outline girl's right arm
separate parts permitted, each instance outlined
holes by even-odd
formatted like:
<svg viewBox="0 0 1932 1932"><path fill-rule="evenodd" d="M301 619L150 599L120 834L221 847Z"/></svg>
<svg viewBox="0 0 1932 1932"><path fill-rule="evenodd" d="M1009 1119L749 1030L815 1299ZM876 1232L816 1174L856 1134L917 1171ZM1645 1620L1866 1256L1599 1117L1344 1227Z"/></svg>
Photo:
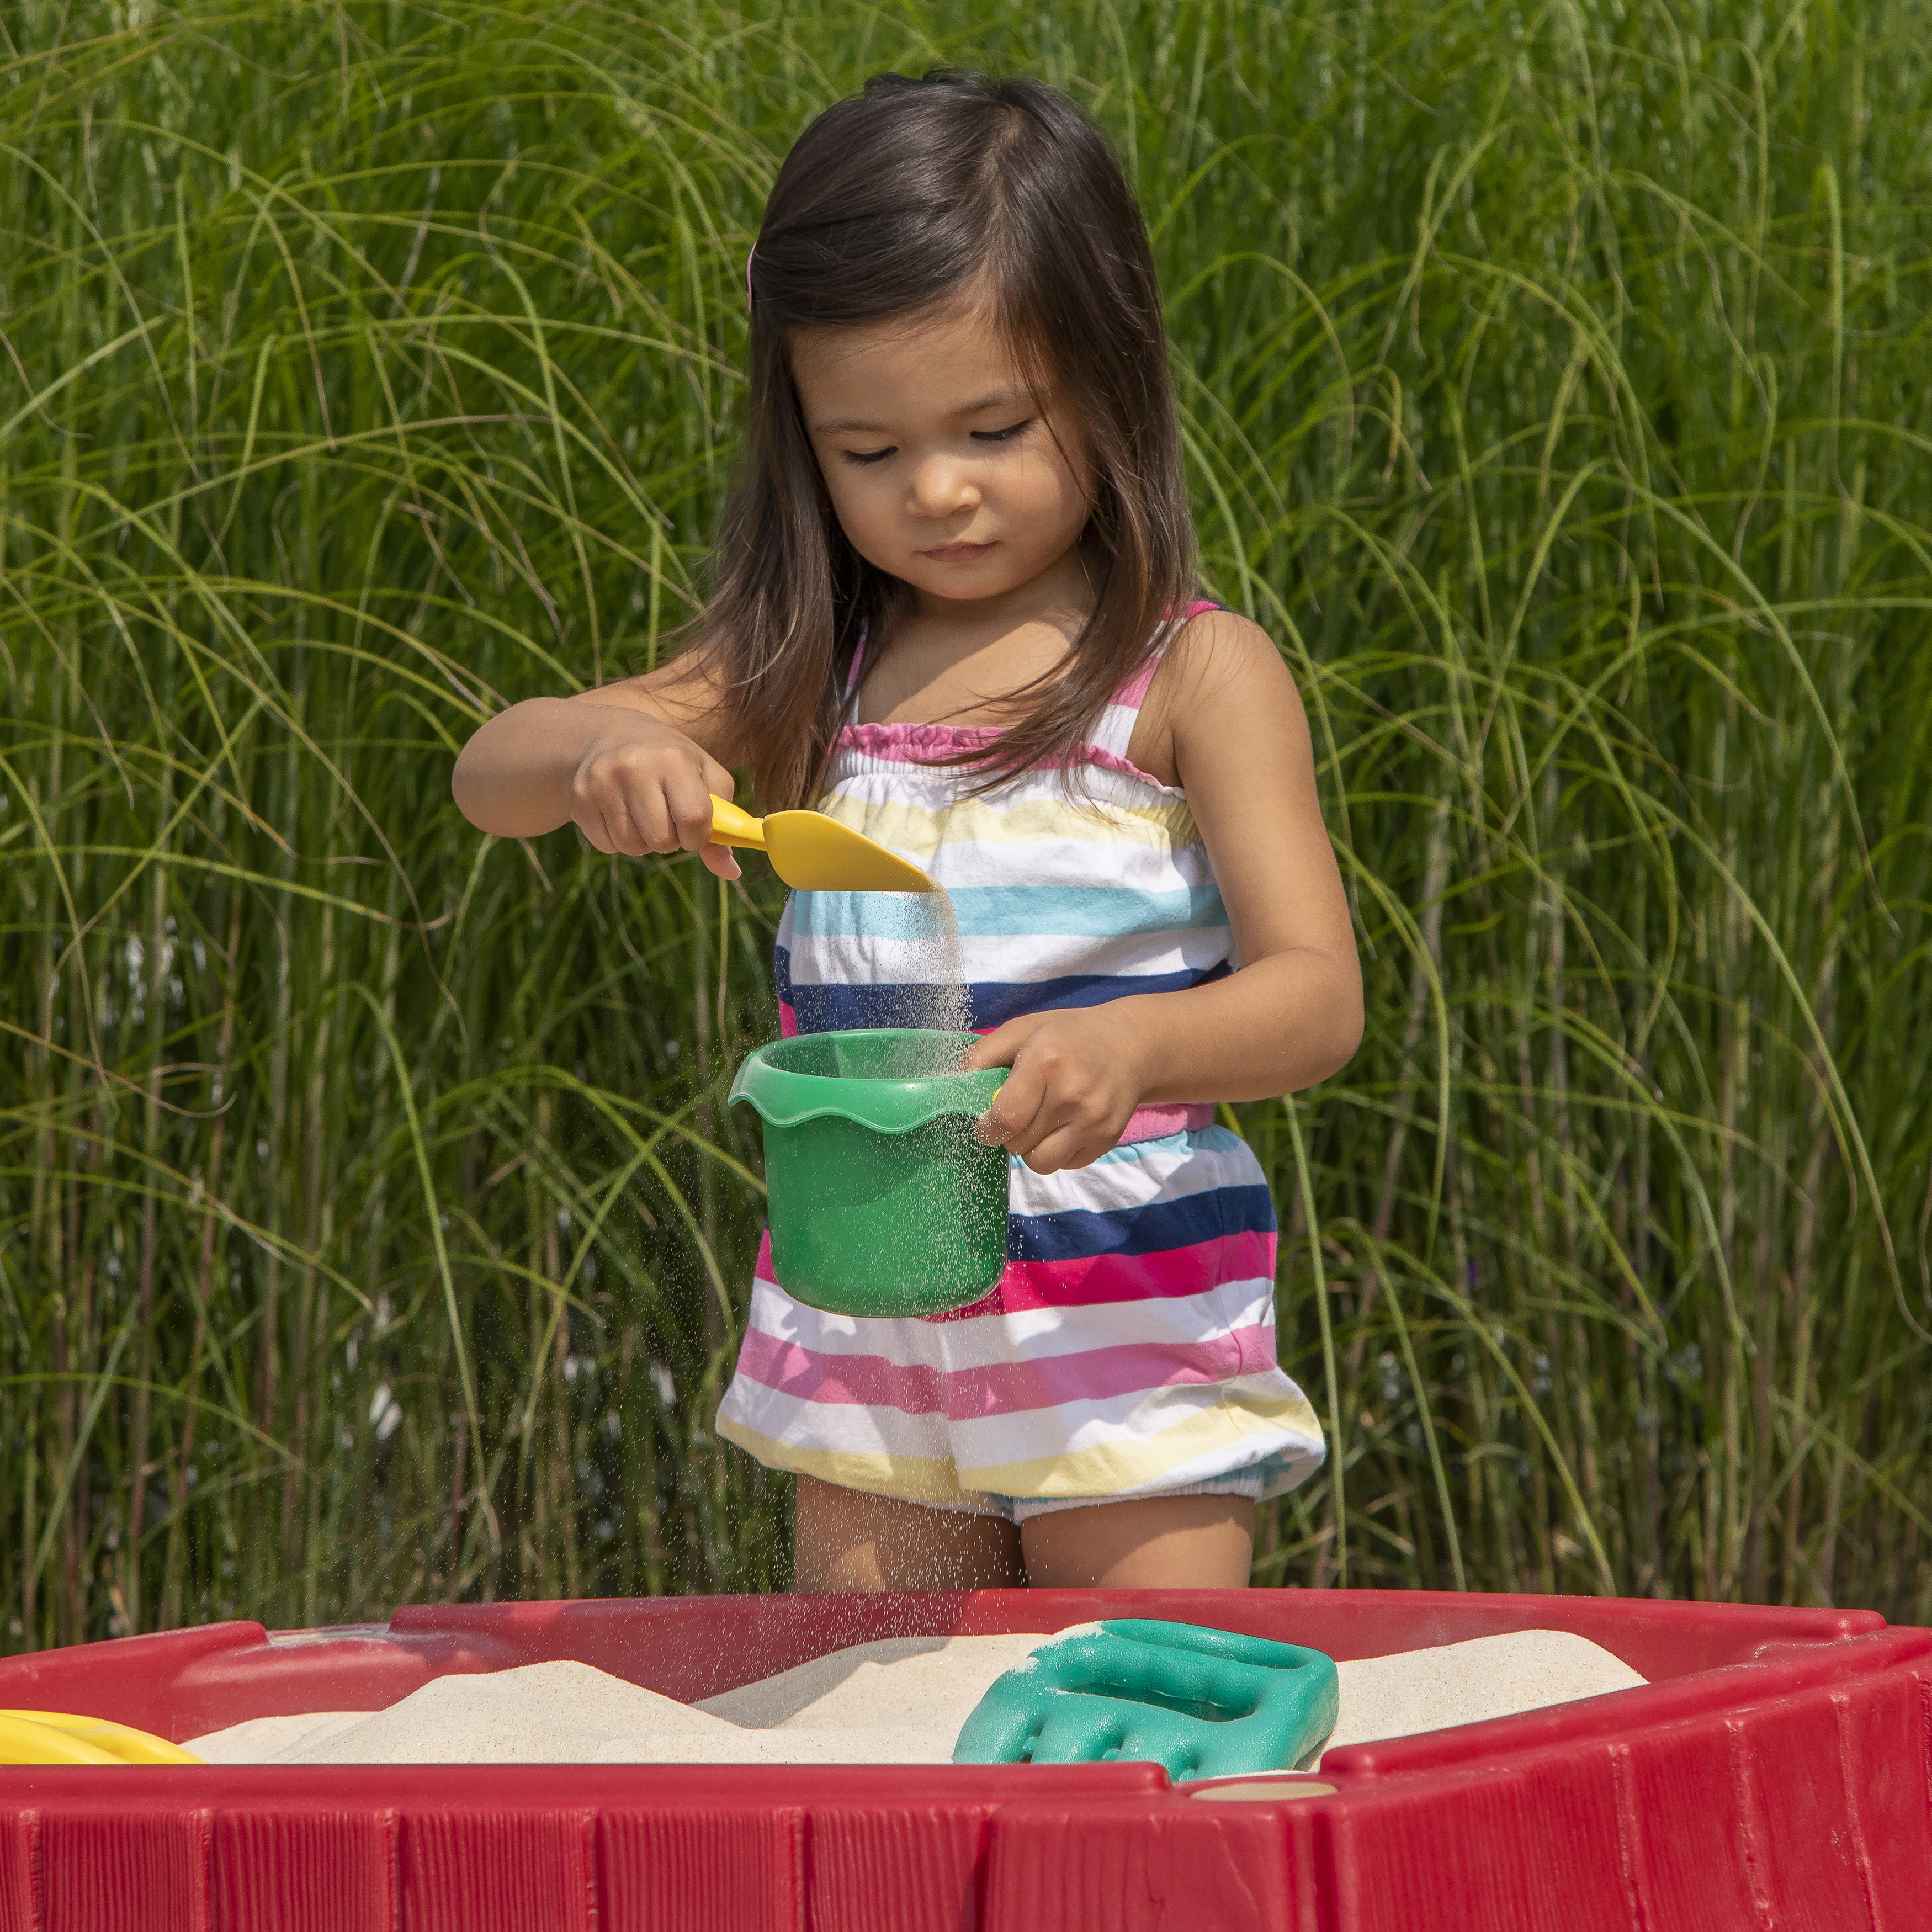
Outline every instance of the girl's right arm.
<svg viewBox="0 0 1932 1932"><path fill-rule="evenodd" d="M459 754L452 780L457 806L481 830L504 837L532 838L574 821L598 850L630 856L692 850L720 878L736 878L739 866L728 849L710 844L712 794L729 800L734 790L725 710L715 675L698 649L654 672L563 699L536 698L512 706L481 725Z"/></svg>

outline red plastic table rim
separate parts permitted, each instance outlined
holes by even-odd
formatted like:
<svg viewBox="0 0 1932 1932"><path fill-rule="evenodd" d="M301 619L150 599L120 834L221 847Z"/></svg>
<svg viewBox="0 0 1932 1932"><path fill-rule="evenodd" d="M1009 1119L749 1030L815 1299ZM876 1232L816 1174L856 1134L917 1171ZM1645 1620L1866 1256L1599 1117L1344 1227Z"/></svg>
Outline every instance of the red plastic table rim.
<svg viewBox="0 0 1932 1932"><path fill-rule="evenodd" d="M1571 1932L1775 1932L1784 1927L1912 1932L1932 1924L1932 1631L1889 1628L1875 1613L1550 1597L1279 1589L1234 1592L1010 1592L852 1597L747 1597L405 1607L385 1624L274 1634L237 1622L0 1660L0 1706L82 1710L182 1740L256 1716L389 1706L433 1677L569 1658L687 1701L754 1680L843 1646L886 1636L1052 1630L1106 1616L1192 1621L1315 1646L1342 1661L1528 1628L1567 1630L1604 1646L1650 1680L1646 1687L1456 1729L1329 1750L1315 1774L1172 1788L1157 1767L527 1766L0 1769L0 1932L1484 1932L1556 1926Z"/></svg>

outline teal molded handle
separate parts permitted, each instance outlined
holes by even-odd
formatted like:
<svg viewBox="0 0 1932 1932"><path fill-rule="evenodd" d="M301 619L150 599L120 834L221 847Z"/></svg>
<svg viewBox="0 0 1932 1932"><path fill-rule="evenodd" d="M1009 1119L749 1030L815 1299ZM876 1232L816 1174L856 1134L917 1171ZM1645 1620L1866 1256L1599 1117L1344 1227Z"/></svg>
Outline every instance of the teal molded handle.
<svg viewBox="0 0 1932 1932"><path fill-rule="evenodd" d="M1070 1763L1117 1760L1160 1762L1175 1780L1291 1768L1332 1733L1339 1709L1339 1678L1334 1660L1316 1650L1196 1625L1124 1618L1048 1641L992 1684L961 1729L952 1756L956 1763Z"/></svg>

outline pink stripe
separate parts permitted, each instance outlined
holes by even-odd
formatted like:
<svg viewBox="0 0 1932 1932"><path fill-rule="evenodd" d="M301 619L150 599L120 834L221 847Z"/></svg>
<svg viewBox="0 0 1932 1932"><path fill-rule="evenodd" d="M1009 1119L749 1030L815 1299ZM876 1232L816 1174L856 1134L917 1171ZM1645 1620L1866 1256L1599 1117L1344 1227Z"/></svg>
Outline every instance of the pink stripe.
<svg viewBox="0 0 1932 1932"><path fill-rule="evenodd" d="M941 1323L1043 1308L1096 1306L1137 1300L1177 1299L1204 1293L1230 1280L1274 1280L1277 1241L1275 1234L1246 1231L1173 1250L1138 1256L1105 1254L1062 1262L1010 1261L1000 1282L988 1296L964 1309L922 1318Z"/></svg>
<svg viewBox="0 0 1932 1932"><path fill-rule="evenodd" d="M1162 661L1165 644L1146 660L1135 675L1118 690L1109 700L1110 706L1138 709L1144 699ZM1205 612L1221 608L1210 602L1196 602L1189 605L1180 621L1184 624Z"/></svg>
<svg viewBox="0 0 1932 1932"><path fill-rule="evenodd" d="M1123 1146L1184 1131L1201 1132L1214 1124L1215 1109L1214 1103L1169 1103L1139 1107L1131 1116L1117 1144Z"/></svg>
<svg viewBox="0 0 1932 1932"><path fill-rule="evenodd" d="M814 1352L752 1328L746 1331L738 1359L737 1372L766 1388L795 1399L831 1405L890 1408L913 1414L943 1412L944 1378L941 1372L923 1365L898 1364L878 1355L833 1355Z"/></svg>
<svg viewBox="0 0 1932 1932"><path fill-rule="evenodd" d="M1175 1299L1207 1292L1229 1281L1274 1280L1278 1237L1251 1229L1169 1250L1136 1256L1109 1253L1061 1262L1009 1262L1000 1282L989 1294L965 1308L920 1319L945 1322L1045 1307L1102 1305L1124 1301ZM762 1235L755 1270L758 1279L782 1288L773 1268L768 1232Z"/></svg>
<svg viewBox="0 0 1932 1932"><path fill-rule="evenodd" d="M778 1004L778 1008L781 1038L788 1039L796 1036L799 1031L795 1010L790 1003L782 1000Z"/></svg>
<svg viewBox="0 0 1932 1932"><path fill-rule="evenodd" d="M964 1422L1163 1388L1212 1383L1276 1366L1273 1328L1257 1324L1208 1342L1125 1345L949 1371L893 1362L881 1356L832 1354L816 1352L755 1330L747 1331L739 1359L738 1372L767 1388L799 1400L836 1406L891 1408L908 1415L943 1414L951 1421Z"/></svg>
<svg viewBox="0 0 1932 1932"><path fill-rule="evenodd" d="M925 763L990 746L1000 736L999 728L950 726L928 723L904 722L892 724L850 724L841 728L837 746L899 762ZM1124 758L1097 746L1082 745L1058 763L1090 763L1156 784L1161 783ZM1162 659L1157 650L1108 700L1109 705L1137 707L1144 699ZM862 637L849 669L845 689L848 697L858 686L866 642ZM1189 604L1182 622L1221 607L1206 600Z"/></svg>
<svg viewBox="0 0 1932 1932"><path fill-rule="evenodd" d="M986 748L999 736L998 728L986 727L959 727L917 722L853 724L842 727L836 742L840 748L858 749L873 755L908 762L916 762Z"/></svg>
<svg viewBox="0 0 1932 1932"><path fill-rule="evenodd" d="M1123 755L1098 745L1083 745L1077 761L1132 778L1166 791L1174 789Z"/></svg>
<svg viewBox="0 0 1932 1932"><path fill-rule="evenodd" d="M1000 734L995 728L956 727L914 723L853 724L842 728L836 741L837 748L896 763L927 766L962 753L986 749ZM1121 755L1096 745L1083 743L1052 764L1063 767L1090 766L1118 772L1168 790L1163 782Z"/></svg>

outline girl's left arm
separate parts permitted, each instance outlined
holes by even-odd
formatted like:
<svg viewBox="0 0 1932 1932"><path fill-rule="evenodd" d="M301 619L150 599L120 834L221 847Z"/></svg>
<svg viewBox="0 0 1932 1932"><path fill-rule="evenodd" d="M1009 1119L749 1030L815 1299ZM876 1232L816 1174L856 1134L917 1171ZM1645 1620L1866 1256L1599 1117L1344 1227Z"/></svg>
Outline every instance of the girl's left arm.
<svg viewBox="0 0 1932 1932"><path fill-rule="evenodd" d="M1087 1165L1113 1146L1135 1108L1143 1103L1256 1100L1302 1089L1334 1074L1353 1055L1364 1025L1361 978L1346 899L1319 806L1310 730L1300 695L1274 645L1256 625L1228 612L1197 618L1172 647L1150 692L1150 727L1187 796L1227 909L1240 970L1205 986L1024 1016L992 1033L966 1056L968 1066L1010 1066L1013 1072L980 1127L982 1138L1006 1147L1040 1173Z"/></svg>

